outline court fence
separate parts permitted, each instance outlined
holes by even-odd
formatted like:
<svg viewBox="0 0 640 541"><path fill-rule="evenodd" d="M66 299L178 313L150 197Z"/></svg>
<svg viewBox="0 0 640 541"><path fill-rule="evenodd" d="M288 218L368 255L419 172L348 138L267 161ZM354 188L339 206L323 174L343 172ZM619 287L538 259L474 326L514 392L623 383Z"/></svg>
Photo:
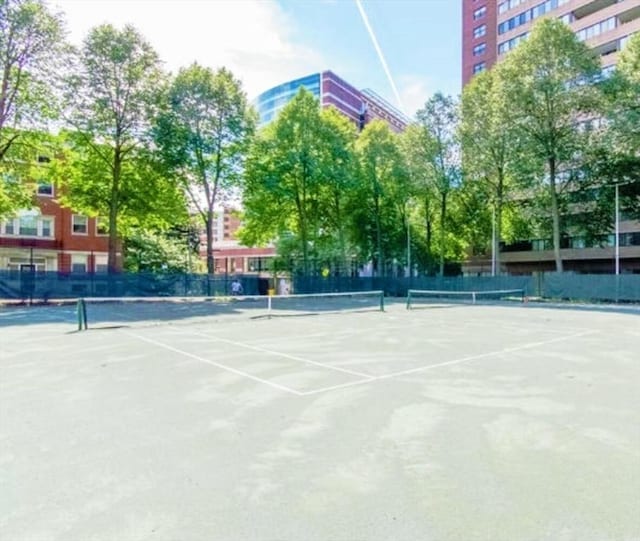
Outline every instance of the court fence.
<svg viewBox="0 0 640 541"><path fill-rule="evenodd" d="M283 292L279 282L286 281L286 291L290 293L327 293L383 290L387 297L406 297L408 289L454 291L482 291L523 289L527 299L592 302L640 303L640 274L609 275L605 274L544 273L526 276L503 275L494 277L485 276L433 277L397 277L299 276L276 278L252 275L156 274L145 273L93 274L1 270L0 275L0 300L45 302L50 300L89 297L228 296L232 294L231 283L236 278L240 280L244 295L264 295Z"/></svg>

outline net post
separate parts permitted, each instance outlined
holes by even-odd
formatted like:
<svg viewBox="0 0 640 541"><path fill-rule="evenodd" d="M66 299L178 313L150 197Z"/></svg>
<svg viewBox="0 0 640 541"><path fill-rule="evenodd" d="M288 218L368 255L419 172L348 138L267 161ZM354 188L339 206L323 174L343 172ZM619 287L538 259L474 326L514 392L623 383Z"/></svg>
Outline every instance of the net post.
<svg viewBox="0 0 640 541"><path fill-rule="evenodd" d="M272 295L269 294L267 297L267 315L268 319L271 319L272 307Z"/></svg>
<svg viewBox="0 0 640 541"><path fill-rule="evenodd" d="M82 310L84 325L84 329L87 330L88 330L87 312L86 307L86 302L84 298L82 300Z"/></svg>
<svg viewBox="0 0 640 541"><path fill-rule="evenodd" d="M80 298L77 300L76 307L78 326L78 331L82 331L83 321L83 315L81 306L82 300Z"/></svg>
<svg viewBox="0 0 640 541"><path fill-rule="evenodd" d="M78 327L78 331L87 330L86 311L86 304L84 298L78 298L76 308L77 313Z"/></svg>
<svg viewBox="0 0 640 541"><path fill-rule="evenodd" d="M408 289L407 294L406 309L409 310L410 310L411 306L411 289Z"/></svg>
<svg viewBox="0 0 640 541"><path fill-rule="evenodd" d="M472 304L476 305L476 292L474 292L476 291L472 292Z"/></svg>
<svg viewBox="0 0 640 541"><path fill-rule="evenodd" d="M383 312L385 311L384 302L384 290L381 290L380 293L380 311Z"/></svg>

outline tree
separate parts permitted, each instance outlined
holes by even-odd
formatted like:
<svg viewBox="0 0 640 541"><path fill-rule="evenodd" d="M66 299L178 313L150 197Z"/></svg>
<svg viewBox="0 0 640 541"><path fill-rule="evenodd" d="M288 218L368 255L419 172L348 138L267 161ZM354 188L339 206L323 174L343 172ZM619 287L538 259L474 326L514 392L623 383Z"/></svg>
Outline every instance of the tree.
<svg viewBox="0 0 640 541"><path fill-rule="evenodd" d="M458 104L450 97L437 93L425 104L425 107L417 112L418 125L428 133L425 139L427 145L426 149L427 167L426 174L433 189L437 193L439 201L439 225L440 275L444 275L444 263L446 250L447 218L447 206L449 196L454 187L458 185L460 180L460 151L457 138L458 122Z"/></svg>
<svg viewBox="0 0 640 541"><path fill-rule="evenodd" d="M222 68L214 72L210 69L194 64L188 68L181 69L168 90L166 107L159 117L154 133L162 159L171 174L176 176L205 224L207 243L207 266L209 274L214 272L213 239L214 210L221 198L228 197L240 186L244 158L255 127L256 117L249 105L241 84L228 69Z"/></svg>
<svg viewBox="0 0 640 541"><path fill-rule="evenodd" d="M149 123L162 77L157 54L133 27L127 26L119 30L110 25L102 25L91 30L84 42L76 71L69 83L70 122L75 130L70 140L74 145L78 168L82 175L73 175L68 184L67 200L71 205L85 207L95 204L93 212L107 214L109 230L108 253L109 273L117 269L118 228L120 215L126 208L132 218L137 212L140 219L147 219L138 212L167 211L157 204L156 195L167 194L163 191L155 192L143 173L152 171L149 167L139 168L140 163L150 164L150 156L146 149L146 135L150 127ZM129 203L146 201L142 207Z"/></svg>
<svg viewBox="0 0 640 541"><path fill-rule="evenodd" d="M511 114L507 121L519 134L520 152L544 169L544 175L540 175L539 184L546 185L552 221L554 254L557 272L563 270L560 245L562 227L560 222L562 190L572 181L572 172L581 162L586 144L586 135L578 128L579 120L589 118L597 113L597 88L592 84L599 71L599 65L594 52L577 39L573 31L560 21L549 18L535 24L528 38L506 57L502 67L505 93L509 100Z"/></svg>
<svg viewBox="0 0 640 541"><path fill-rule="evenodd" d="M344 272L348 266L349 227L350 223L348 208L357 187L355 145L357 134L355 125L334 107L321 110L321 136L320 169L321 173L319 203L321 209L319 226L321 231L318 240L318 254L326 263L337 262L337 267Z"/></svg>
<svg viewBox="0 0 640 541"><path fill-rule="evenodd" d="M356 230L359 235L361 245L365 251L364 255L375 262L377 275L383 277L386 273L386 264L390 257L401 254L405 242L401 242L407 221L407 202L410 196L410 188L407 172L397 138L391 131L388 125L383 120L375 120L366 126L356 143L356 149L359 167L359 190L355 208L353 208Z"/></svg>
<svg viewBox="0 0 640 541"><path fill-rule="evenodd" d="M492 238L492 253L494 257L495 271L500 274L500 255L499 244L503 236L503 211L508 198L516 189L525 186L523 180L528 177L525 157L519 151L518 135L509 121L511 103L504 86L505 81L501 63L490 70L476 75L464 89L461 101L461 118L459 133L463 155L464 185L470 183L477 184L486 195L492 210L495 227Z"/></svg>
<svg viewBox="0 0 640 541"><path fill-rule="evenodd" d="M50 12L42 0L0 0L0 218L10 215L20 208L31 204L31 185L23 180L31 178L35 150L41 142L37 129L42 126L44 120L56 116L54 93L64 50L64 31L61 17Z"/></svg>
<svg viewBox="0 0 640 541"><path fill-rule="evenodd" d="M311 247L317 237L319 216L320 186L323 176L323 147L320 110L316 98L302 87L297 95L285 106L276 119L262 130L251 150L247 161L245 186L243 195L245 225L240 236L245 243L260 244L271 241L281 236L294 235L297 239L302 260L302 271L307 275L309 268Z"/></svg>
<svg viewBox="0 0 640 541"><path fill-rule="evenodd" d="M128 271L137 272L158 272L181 273L193 271L193 260L199 261L190 238L185 238L184 232L178 231L158 232L150 229L132 231L125 239L126 251L124 266Z"/></svg>

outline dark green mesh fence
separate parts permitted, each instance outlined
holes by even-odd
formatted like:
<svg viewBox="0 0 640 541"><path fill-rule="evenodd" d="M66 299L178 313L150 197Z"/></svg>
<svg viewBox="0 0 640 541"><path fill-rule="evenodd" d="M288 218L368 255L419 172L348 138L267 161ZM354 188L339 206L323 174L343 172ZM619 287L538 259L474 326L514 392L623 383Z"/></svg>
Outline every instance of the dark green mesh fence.
<svg viewBox="0 0 640 541"><path fill-rule="evenodd" d="M534 298L596 302L640 302L640 274L612 275L588 275L569 273L547 273L533 276L456 277L368 278L341 276L314 277L294 276L291 281L289 292L299 294L383 290L386 296L397 297L406 297L408 290L481 291L522 289L527 297ZM0 271L0 300L32 300L37 301L84 297L98 297L223 296L231 294L231 283L235 277L231 275L175 274L145 274L123 273L114 275L47 272ZM282 291L274 285L278 280L250 275L239 275L244 295L265 295L271 290Z"/></svg>

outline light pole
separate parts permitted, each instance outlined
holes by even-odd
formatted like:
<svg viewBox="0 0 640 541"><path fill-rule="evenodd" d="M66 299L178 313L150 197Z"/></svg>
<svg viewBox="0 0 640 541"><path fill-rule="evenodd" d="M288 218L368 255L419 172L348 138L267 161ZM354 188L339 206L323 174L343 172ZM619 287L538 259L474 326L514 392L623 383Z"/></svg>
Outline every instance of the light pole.
<svg viewBox="0 0 640 541"><path fill-rule="evenodd" d="M407 220L407 260L408 274L410 280L412 276L411 257L411 245L410 224L408 218Z"/></svg>
<svg viewBox="0 0 640 541"><path fill-rule="evenodd" d="M619 184L616 184L615 187L615 274L618 275L620 274L620 242L619 238L620 232L619 201Z"/></svg>
<svg viewBox="0 0 640 541"><path fill-rule="evenodd" d="M494 204L492 215L492 252L491 250L492 255L491 268L492 277L496 277L496 215L495 206Z"/></svg>

